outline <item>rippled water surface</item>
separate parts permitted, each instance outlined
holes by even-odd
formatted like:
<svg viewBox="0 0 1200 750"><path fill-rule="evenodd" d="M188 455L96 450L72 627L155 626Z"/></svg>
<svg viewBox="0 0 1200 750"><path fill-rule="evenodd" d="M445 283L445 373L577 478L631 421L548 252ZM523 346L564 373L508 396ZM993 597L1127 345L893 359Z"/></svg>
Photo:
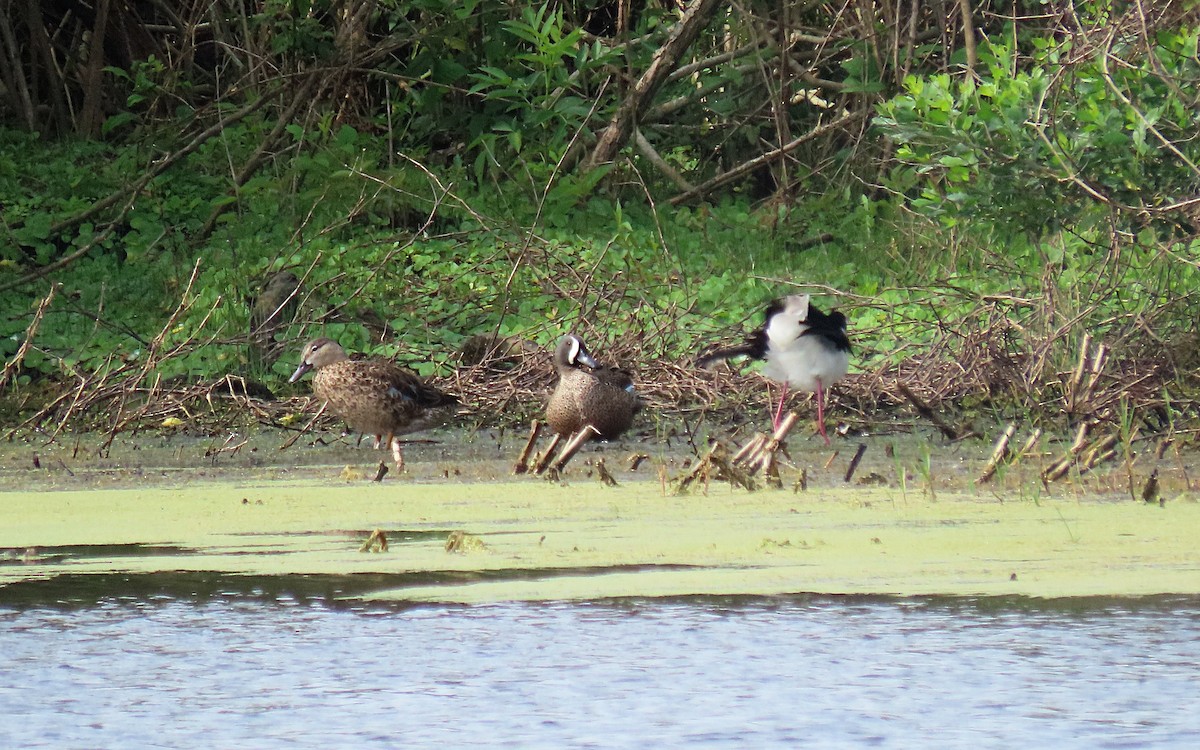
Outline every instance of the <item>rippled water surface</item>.
<svg viewBox="0 0 1200 750"><path fill-rule="evenodd" d="M819 747L1200 747L1200 712L1196 712L1200 602L1190 600L1093 601L1039 605L1019 600L706 599L585 604L391 608L332 605L323 599L239 595L191 597L148 595L68 606L25 602L0 608L0 747L398 747L465 746L510 747L796 746Z"/></svg>

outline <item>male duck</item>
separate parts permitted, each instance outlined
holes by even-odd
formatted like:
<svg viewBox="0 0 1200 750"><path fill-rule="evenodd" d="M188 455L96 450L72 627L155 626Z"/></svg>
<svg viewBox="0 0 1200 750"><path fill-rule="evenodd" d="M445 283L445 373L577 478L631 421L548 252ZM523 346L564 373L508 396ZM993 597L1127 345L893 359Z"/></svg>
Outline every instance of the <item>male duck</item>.
<svg viewBox="0 0 1200 750"><path fill-rule="evenodd" d="M597 437L606 440L614 439L631 427L634 416L642 407L642 402L635 392L630 374L619 368L602 366L597 362L577 335L569 334L561 339L554 353L554 364L559 376L559 381L550 399L547 410L547 421L556 434L569 437L590 424L598 431Z"/></svg>
<svg viewBox="0 0 1200 750"><path fill-rule="evenodd" d="M339 344L328 338L321 337L310 341L303 349L300 364L288 382L296 382L311 369L315 371L312 383L313 393L328 404L328 408L347 422L353 430L375 436L375 448L379 447L385 435L391 448L398 472L403 471L404 461L398 436L430 427L436 420L435 410L455 405L458 400L423 381L416 375L386 360L351 360Z"/></svg>
<svg viewBox="0 0 1200 750"><path fill-rule="evenodd" d="M715 351L700 358L697 363L702 368L715 361L743 355L765 361L763 375L783 384L778 407L774 411L773 425L778 428L789 386L816 394L818 432L828 445L829 441L825 430L824 407L826 390L844 377L847 373L851 348L847 333L847 321L844 314L835 310L827 314L811 304L809 295L790 295L771 302L766 309L763 326L748 336L744 345Z"/></svg>

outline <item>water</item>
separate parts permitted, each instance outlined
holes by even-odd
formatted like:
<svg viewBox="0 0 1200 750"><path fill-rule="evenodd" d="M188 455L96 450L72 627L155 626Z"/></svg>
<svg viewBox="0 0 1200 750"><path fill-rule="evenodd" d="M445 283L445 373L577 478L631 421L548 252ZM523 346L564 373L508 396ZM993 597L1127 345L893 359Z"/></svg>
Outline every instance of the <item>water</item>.
<svg viewBox="0 0 1200 750"><path fill-rule="evenodd" d="M1025 600L901 600L832 598L647 600L582 604L386 607L337 602L323 596L253 585L227 590L184 594L141 588L128 597L101 596L67 605L48 598L0 599L0 747L546 747L642 748L647 747L1200 747L1200 715L1195 710L1200 604L1196 599L1084 600L1036 603Z"/></svg>

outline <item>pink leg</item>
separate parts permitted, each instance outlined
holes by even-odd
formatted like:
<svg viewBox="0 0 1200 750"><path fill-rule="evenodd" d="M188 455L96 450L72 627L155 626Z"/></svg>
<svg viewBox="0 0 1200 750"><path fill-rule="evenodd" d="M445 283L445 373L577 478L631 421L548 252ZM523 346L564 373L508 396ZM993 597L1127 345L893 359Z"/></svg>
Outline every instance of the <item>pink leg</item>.
<svg viewBox="0 0 1200 750"><path fill-rule="evenodd" d="M774 415L773 422L773 428L777 430L782 420L782 413L788 390L788 383L785 381L782 386L779 403Z"/></svg>
<svg viewBox="0 0 1200 750"><path fill-rule="evenodd" d="M816 395L818 414L817 418L818 424L818 432L824 440L826 445L830 445L830 441L826 433L824 413L824 389L820 380L817 380L817 390Z"/></svg>

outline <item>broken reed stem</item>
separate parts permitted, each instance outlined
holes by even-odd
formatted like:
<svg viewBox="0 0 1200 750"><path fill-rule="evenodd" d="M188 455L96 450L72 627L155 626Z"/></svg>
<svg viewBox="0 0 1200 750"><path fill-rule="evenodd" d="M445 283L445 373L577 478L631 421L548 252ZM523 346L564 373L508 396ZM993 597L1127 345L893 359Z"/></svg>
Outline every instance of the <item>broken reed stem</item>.
<svg viewBox="0 0 1200 750"><path fill-rule="evenodd" d="M1027 455L1031 452L1042 434L1041 428L1035 428L1029 436L1018 453L1014 460L1014 462Z"/></svg>
<svg viewBox="0 0 1200 750"><path fill-rule="evenodd" d="M1089 361L1089 353L1091 339L1089 334L1084 331L1075 370L1072 374L1069 384L1068 392L1069 396L1068 411L1073 410L1075 405L1079 402L1078 393L1083 381L1084 374L1088 367Z"/></svg>
<svg viewBox="0 0 1200 750"><path fill-rule="evenodd" d="M857 448L855 454L850 462L846 473L844 477L844 482L849 483L851 480L860 462L868 447L866 443L860 443Z"/></svg>
<svg viewBox="0 0 1200 750"><path fill-rule="evenodd" d="M599 435L599 431L593 426L589 424L582 428L578 433L574 435L555 460L552 466L556 472L562 472L566 465L585 443L594 436Z"/></svg>
<svg viewBox="0 0 1200 750"><path fill-rule="evenodd" d="M1095 394L1108 357L1109 349L1102 343L1096 346L1094 354L1090 353L1091 338L1085 332L1076 366L1068 383L1066 402L1067 413L1076 413L1091 401Z"/></svg>
<svg viewBox="0 0 1200 750"><path fill-rule="evenodd" d="M770 452L765 457L762 470L765 484L776 489L782 489L782 481L780 477L776 456L774 452Z"/></svg>
<svg viewBox="0 0 1200 750"><path fill-rule="evenodd" d="M733 457L730 462L734 465L741 465L751 455L757 452L768 439L767 435L760 433L756 433Z"/></svg>
<svg viewBox="0 0 1200 750"><path fill-rule="evenodd" d="M688 473L681 478L676 489L676 494L682 494L687 491L688 487L698 479L702 474L706 473L708 468L712 465L712 458L719 449L723 449L719 442L714 442L705 456L694 464Z"/></svg>
<svg viewBox="0 0 1200 750"><path fill-rule="evenodd" d="M1117 435L1111 434L1090 443L1087 452L1080 461L1080 474L1084 473L1109 460L1116 455L1115 447L1118 441Z"/></svg>
<svg viewBox="0 0 1200 750"><path fill-rule="evenodd" d="M1010 422L996 442L989 460L980 476L976 480L976 484L982 484L991 480L999 466L1010 454L1008 448L1009 443L1016 432L1016 422Z"/></svg>
<svg viewBox="0 0 1200 750"><path fill-rule="evenodd" d="M1062 478L1069 470L1085 447L1092 423L1086 422L1080 425L1075 439L1065 455L1061 457L1043 472L1042 478L1044 483L1052 482Z"/></svg>
<svg viewBox="0 0 1200 750"><path fill-rule="evenodd" d="M0 392L3 392L11 376L13 376L21 366L33 342L45 314L57 292L62 287L61 281L52 284L48 293L40 302L26 331L23 341L12 359L6 363L0 374Z"/></svg>
<svg viewBox="0 0 1200 750"><path fill-rule="evenodd" d="M526 443L518 457L511 472L515 475L525 474L529 468L528 463L542 429L542 424L537 418L531 421L531 428L529 437Z"/></svg>
<svg viewBox="0 0 1200 750"><path fill-rule="evenodd" d="M600 481L607 486L615 487L619 484L606 467L604 459L601 457L595 462L595 468Z"/></svg>
<svg viewBox="0 0 1200 750"><path fill-rule="evenodd" d="M552 459L554 452L562 438L562 435L556 433L552 438L550 443L543 454L535 461L534 472L535 475L540 475L544 473L548 467Z"/></svg>
<svg viewBox="0 0 1200 750"><path fill-rule="evenodd" d="M376 483L380 483L389 471L386 461L381 460L377 469L377 471L372 481Z"/></svg>
<svg viewBox="0 0 1200 750"><path fill-rule="evenodd" d="M1095 355L1093 359L1090 376L1086 390L1087 396L1090 398L1095 391L1107 359L1108 353L1108 349L1103 343L1097 346Z"/></svg>
<svg viewBox="0 0 1200 750"><path fill-rule="evenodd" d="M751 454L746 462L749 468L754 471L760 468L766 470L768 459L773 460L776 452L787 435L798 420L798 416L794 411L790 411L769 439L765 440L756 451Z"/></svg>

